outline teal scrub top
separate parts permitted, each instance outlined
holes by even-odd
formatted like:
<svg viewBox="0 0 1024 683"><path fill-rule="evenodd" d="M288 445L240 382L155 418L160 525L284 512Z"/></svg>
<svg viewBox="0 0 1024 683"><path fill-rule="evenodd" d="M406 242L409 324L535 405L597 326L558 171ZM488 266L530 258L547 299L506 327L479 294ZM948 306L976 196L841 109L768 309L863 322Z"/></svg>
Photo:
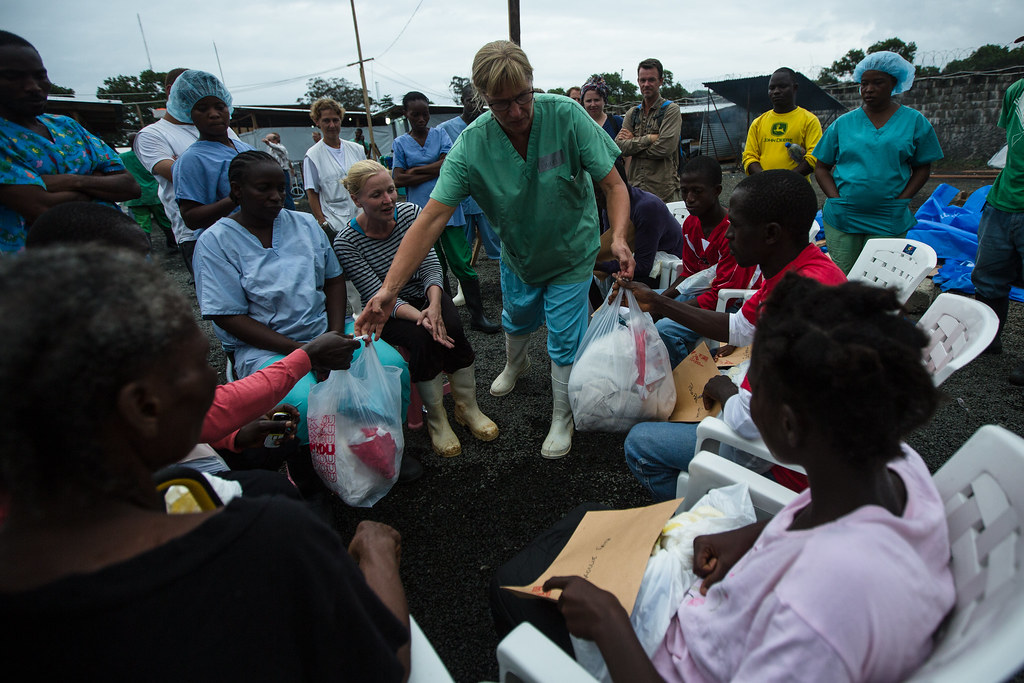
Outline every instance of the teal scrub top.
<svg viewBox="0 0 1024 683"><path fill-rule="evenodd" d="M529 285L569 284L587 281L591 277L599 246L599 222L591 178L602 180L612 169L620 149L580 106L565 96L537 94L534 103L534 117L524 161L490 111L482 115L461 133L446 158L431 198L453 208L471 194L486 214L503 245L502 258L510 269Z"/></svg>
<svg viewBox="0 0 1024 683"><path fill-rule="evenodd" d="M840 117L827 129L813 153L819 161L833 166L833 177L840 195L840 199L828 199L823 210L823 221L842 232L884 235L898 235L906 232L917 223L909 209L910 199L896 199L906 186L914 167L929 164L942 158L943 154L933 127L920 112L902 105L881 128L877 130L861 107Z"/></svg>

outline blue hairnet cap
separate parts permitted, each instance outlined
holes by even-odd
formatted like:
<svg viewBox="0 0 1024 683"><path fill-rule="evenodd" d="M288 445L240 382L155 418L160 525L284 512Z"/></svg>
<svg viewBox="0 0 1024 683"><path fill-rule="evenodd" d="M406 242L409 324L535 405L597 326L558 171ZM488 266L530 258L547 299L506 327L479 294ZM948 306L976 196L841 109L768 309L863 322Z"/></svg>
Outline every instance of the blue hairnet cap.
<svg viewBox="0 0 1024 683"><path fill-rule="evenodd" d="M853 76L855 82L860 83L865 72L871 70L883 72L893 76L897 81L892 93L897 94L908 91L914 82L915 68L912 64L896 53L887 51L883 51L870 54L856 66Z"/></svg>
<svg viewBox="0 0 1024 683"><path fill-rule="evenodd" d="M192 122L191 111L197 102L206 97L213 96L223 101L231 112L232 108L232 97L222 82L212 74L201 70L187 70L179 75L173 84L167 100L167 111L176 119L183 122Z"/></svg>

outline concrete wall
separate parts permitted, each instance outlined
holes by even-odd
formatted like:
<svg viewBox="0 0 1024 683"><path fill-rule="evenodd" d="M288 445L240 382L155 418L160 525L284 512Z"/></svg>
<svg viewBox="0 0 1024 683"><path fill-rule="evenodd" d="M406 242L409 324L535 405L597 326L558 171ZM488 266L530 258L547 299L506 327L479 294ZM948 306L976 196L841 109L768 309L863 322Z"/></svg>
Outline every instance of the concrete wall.
<svg viewBox="0 0 1024 683"><path fill-rule="evenodd" d="M1005 132L997 126L1004 92L1013 83L1024 76L1024 67L1015 67L986 73L966 73L917 79L910 91L896 97L904 104L918 110L927 117L935 129L945 155L944 165L982 165L1006 143ZM824 88L832 95L850 109L860 106L859 86L851 83Z"/></svg>

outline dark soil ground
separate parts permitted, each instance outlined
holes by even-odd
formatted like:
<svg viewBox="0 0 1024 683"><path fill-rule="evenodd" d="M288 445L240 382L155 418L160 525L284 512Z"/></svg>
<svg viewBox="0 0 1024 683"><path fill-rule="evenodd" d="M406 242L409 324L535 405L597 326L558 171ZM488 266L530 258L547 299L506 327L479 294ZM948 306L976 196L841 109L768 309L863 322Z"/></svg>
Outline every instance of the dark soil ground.
<svg viewBox="0 0 1024 683"><path fill-rule="evenodd" d="M403 540L402 574L410 609L457 681L497 680L496 641L485 592L493 572L535 536L582 501L597 501L619 509L652 502L624 465L622 445L625 434L589 433L575 435L572 453L558 461L543 460L538 453L548 428L551 405L549 371L543 327L530 342L531 370L520 379L513 393L501 398L491 397L486 389L505 364L503 334L468 333L477 355L477 381L480 406L499 426L502 434L495 442L479 443L464 429L452 423L463 444L463 455L445 460L432 454L426 430L406 431L406 452L422 460L427 473L417 482L397 486L372 509L351 509L337 499L332 500L333 523L343 538L350 538L359 520L370 519L390 524L401 532ZM913 434L909 440L935 470L981 426L993 422L1024 435L1024 391L1007 383L1006 374L1024 360L1023 307L1013 303L1002 356L982 356L947 380L942 387L948 398L929 425ZM486 312L497 320L501 305L498 263L484 259L478 263ZM192 286L179 256L161 258L167 273L194 299ZM211 363L223 371L224 359L209 323L201 322L212 343ZM977 179L946 181L968 192L985 183ZM725 204L741 176L727 173L723 198ZM931 181L919 195L914 208L929 195L939 181ZM821 419L828 421L830 406L822 406ZM468 330L468 314L461 309Z"/></svg>

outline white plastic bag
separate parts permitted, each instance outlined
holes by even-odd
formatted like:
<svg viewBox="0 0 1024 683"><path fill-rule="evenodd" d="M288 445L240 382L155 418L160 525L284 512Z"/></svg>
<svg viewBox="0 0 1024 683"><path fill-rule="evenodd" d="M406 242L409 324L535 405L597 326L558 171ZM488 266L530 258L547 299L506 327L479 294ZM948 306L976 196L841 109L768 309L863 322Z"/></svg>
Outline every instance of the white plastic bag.
<svg viewBox="0 0 1024 683"><path fill-rule="evenodd" d="M677 289L680 295L688 299L693 298L710 289L717 273L717 263L707 268L697 272L684 279Z"/></svg>
<svg viewBox="0 0 1024 683"><path fill-rule="evenodd" d="M675 405L676 393L668 352L650 316L641 310L632 293L623 288L612 303L605 302L596 312L580 346L568 383L569 399L577 431L623 432L642 421L664 421L670 416Z"/></svg>
<svg viewBox="0 0 1024 683"><path fill-rule="evenodd" d="M327 379L311 389L308 401L307 418L313 466L326 486L351 506L370 507L387 494L398 477L404 445L401 415L401 369L382 365L372 343L366 346L349 370L333 370Z"/></svg>
<svg viewBox="0 0 1024 683"><path fill-rule="evenodd" d="M693 540L699 535L719 533L752 524L756 519L747 484L736 484L710 491L689 510L674 517L667 522L647 566L630 619L633 628L647 656L652 657L662 641L670 623L691 586L701 580L693 573ZM610 681L607 667L596 644L573 636L572 642L577 662L598 680Z"/></svg>

